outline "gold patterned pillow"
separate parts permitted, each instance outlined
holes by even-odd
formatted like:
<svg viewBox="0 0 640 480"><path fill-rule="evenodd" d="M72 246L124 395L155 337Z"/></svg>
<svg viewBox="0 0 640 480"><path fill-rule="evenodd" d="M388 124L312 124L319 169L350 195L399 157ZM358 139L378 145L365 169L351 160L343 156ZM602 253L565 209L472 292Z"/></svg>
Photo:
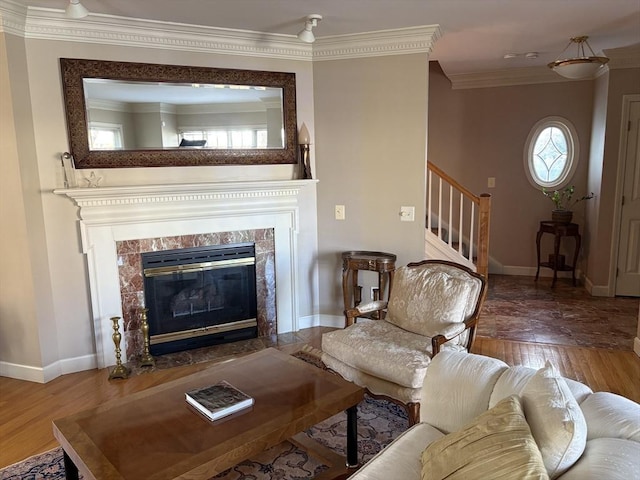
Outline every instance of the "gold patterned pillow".
<svg viewBox="0 0 640 480"><path fill-rule="evenodd" d="M461 429L431 443L422 453L422 480L484 480L489 479L512 480L549 479L539 450L528 426L518 396L512 395L499 402L496 406L480 415L472 422Z"/></svg>

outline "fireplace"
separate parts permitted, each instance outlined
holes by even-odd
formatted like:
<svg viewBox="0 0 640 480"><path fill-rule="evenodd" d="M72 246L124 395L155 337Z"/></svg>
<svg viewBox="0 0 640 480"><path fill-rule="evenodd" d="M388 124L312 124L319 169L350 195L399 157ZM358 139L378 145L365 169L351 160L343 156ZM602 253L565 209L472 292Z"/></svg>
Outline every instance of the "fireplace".
<svg viewBox="0 0 640 480"><path fill-rule="evenodd" d="M102 368L115 364L115 356L111 316L121 316L124 324L122 361L126 362L143 351L137 312L144 302L141 254L146 252L248 242L255 242L258 309L258 336L297 332L299 291L298 268L298 219L300 189L318 182L314 180L276 180L261 181L157 185L138 185L56 190L55 193L71 197L79 207L79 223L83 251L87 257L87 269L90 287L97 367Z"/></svg>
<svg viewBox="0 0 640 480"><path fill-rule="evenodd" d="M144 279L144 292L149 329L150 353L156 355L257 337L256 264L254 243L235 244L142 253L142 264Z"/></svg>

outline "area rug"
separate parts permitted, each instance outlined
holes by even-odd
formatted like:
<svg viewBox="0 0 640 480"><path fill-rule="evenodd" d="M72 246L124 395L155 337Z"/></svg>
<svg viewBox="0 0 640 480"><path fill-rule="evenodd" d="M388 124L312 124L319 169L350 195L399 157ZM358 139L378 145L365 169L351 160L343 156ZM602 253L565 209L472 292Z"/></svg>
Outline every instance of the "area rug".
<svg viewBox="0 0 640 480"><path fill-rule="evenodd" d="M289 441L282 443L212 478L219 480L299 480L312 478L330 467ZM401 433L409 427L405 410L390 402L366 397L358 406L358 452L361 463L365 463ZM56 448L0 470L0 480L64 480L65 474L61 448ZM309 437L340 455L346 455L346 413L342 412L303 432ZM319 367L324 367L317 357L317 351L307 348L293 355Z"/></svg>

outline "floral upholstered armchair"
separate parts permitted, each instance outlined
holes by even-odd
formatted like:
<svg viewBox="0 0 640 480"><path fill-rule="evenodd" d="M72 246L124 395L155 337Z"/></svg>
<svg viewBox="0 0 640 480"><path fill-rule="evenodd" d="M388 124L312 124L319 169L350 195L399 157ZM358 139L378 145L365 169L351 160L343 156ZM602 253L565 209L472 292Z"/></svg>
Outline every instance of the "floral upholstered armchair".
<svg viewBox="0 0 640 480"><path fill-rule="evenodd" d="M389 399L405 407L408 411L410 426L420 421L420 403L425 374L433 356L443 349L469 352L473 342L479 315L486 293L486 283L484 277L459 264L438 260L427 260L409 264L396 270L388 302L371 302L346 311L346 328L325 333L322 338L322 359L326 366L346 379L366 388L370 395ZM382 311L381 319L374 320L357 317L373 311Z"/></svg>

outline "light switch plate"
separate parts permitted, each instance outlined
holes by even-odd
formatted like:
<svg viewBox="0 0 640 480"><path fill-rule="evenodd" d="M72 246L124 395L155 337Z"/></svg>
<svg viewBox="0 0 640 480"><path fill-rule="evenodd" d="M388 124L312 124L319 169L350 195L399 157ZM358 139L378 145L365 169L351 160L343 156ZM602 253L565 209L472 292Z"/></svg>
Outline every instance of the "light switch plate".
<svg viewBox="0 0 640 480"><path fill-rule="evenodd" d="M488 177L488 188L495 188L495 177Z"/></svg>
<svg viewBox="0 0 640 480"><path fill-rule="evenodd" d="M335 219L338 220L345 220L345 206L343 205L336 205L335 208Z"/></svg>
<svg viewBox="0 0 640 480"><path fill-rule="evenodd" d="M401 206L400 209L400 217L401 221L404 221L411 222L415 220L415 207L413 206Z"/></svg>

